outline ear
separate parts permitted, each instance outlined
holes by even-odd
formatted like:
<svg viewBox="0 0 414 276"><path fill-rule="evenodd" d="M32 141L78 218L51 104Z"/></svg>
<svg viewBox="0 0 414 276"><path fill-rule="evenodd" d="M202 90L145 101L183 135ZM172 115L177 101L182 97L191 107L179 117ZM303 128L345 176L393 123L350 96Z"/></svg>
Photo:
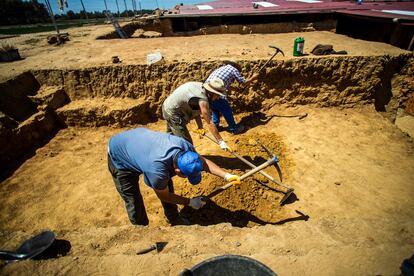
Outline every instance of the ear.
<svg viewBox="0 0 414 276"><path fill-rule="evenodd" d="M186 178L186 176L184 176L181 172L179 168L174 168L174 170L177 176L184 178Z"/></svg>

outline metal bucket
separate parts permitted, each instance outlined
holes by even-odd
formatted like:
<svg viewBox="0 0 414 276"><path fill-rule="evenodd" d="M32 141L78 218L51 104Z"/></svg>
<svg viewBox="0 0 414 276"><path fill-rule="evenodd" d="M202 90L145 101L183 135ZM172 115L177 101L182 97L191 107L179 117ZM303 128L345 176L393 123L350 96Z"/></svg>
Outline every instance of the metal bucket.
<svg viewBox="0 0 414 276"><path fill-rule="evenodd" d="M276 276L278 275L265 265L254 259L248 257L236 255L224 255L222 256L214 257L206 260L194 266L193 268L184 270L180 275L183 276L188 276L192 275L197 276L205 275L212 276L251 276L255 275L259 276Z"/></svg>

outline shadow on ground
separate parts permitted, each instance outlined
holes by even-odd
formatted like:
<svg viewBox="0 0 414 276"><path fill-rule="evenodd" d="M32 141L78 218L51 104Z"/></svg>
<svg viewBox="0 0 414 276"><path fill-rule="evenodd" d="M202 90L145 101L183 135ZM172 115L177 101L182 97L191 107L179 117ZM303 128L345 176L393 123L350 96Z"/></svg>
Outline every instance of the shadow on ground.
<svg viewBox="0 0 414 276"><path fill-rule="evenodd" d="M295 210L299 216L289 218L278 221L265 221L255 216L248 212L243 210L231 211L227 209L221 207L214 203L213 201L209 200L205 206L199 210L195 210L187 206L182 209L180 213L182 216L190 221L190 224L197 224L203 226L213 225L223 223L229 223L235 227L244 227L248 226L249 222L261 225L271 224L272 225L281 225L288 222L299 221L307 221L309 218L309 216L302 213L302 212Z"/></svg>
<svg viewBox="0 0 414 276"><path fill-rule="evenodd" d="M33 258L33 259L37 260L41 260L52 259L64 256L66 256L69 252L71 248L71 244L70 242L66 240L56 239L47 249L40 254Z"/></svg>
<svg viewBox="0 0 414 276"><path fill-rule="evenodd" d="M215 155L202 155L205 157L211 161L212 161L220 167L226 170L234 170L232 169L242 170L246 172L252 169L252 168L237 158L235 157L227 157ZM244 158L254 165L258 166L266 162L267 160L259 156L254 156L256 157L252 158L249 156L241 156Z"/></svg>

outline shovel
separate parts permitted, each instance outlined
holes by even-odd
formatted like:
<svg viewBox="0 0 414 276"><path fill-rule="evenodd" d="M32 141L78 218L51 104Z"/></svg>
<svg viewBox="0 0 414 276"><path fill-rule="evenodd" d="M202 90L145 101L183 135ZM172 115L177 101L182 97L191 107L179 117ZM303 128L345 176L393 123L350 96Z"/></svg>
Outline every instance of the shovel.
<svg viewBox="0 0 414 276"><path fill-rule="evenodd" d="M0 251L0 259L6 261L6 263L9 263L18 261L32 258L38 255L44 251L54 242L55 238L55 234L51 231L45 231L23 242L19 248L15 252L9 251Z"/></svg>

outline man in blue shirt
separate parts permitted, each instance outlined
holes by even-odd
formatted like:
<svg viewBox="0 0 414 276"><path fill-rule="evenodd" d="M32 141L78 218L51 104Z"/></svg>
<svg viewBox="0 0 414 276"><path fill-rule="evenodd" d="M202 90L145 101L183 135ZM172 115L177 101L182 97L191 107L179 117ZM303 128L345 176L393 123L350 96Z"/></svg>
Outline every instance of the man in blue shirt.
<svg viewBox="0 0 414 276"><path fill-rule="evenodd" d="M224 65L218 68L211 73L205 82L207 83L215 78L219 78L224 82L224 86L227 92L230 91L235 91L239 90L231 86L233 83L235 81L246 86L251 84L251 82L258 78L259 74L253 74L253 76L246 80L240 73L241 69L237 63L229 61L226 61ZM214 101L210 101L210 107L212 111L212 121L218 129L220 121L220 114L222 114L228 125L230 133L236 134L240 133L244 130L244 126L236 124L234 118L232 110L225 96Z"/></svg>
<svg viewBox="0 0 414 276"><path fill-rule="evenodd" d="M149 223L142 197L138 186L139 175L143 173L145 184L152 188L161 201L167 221L171 224L179 224L180 217L178 213L177 204L187 205L195 209L203 207L206 202L199 196L191 199L174 194L173 182L171 178L176 175L186 178L193 185L199 184L201 180L201 172L206 171L223 178L228 182L235 184L241 184L238 176L227 173L211 161L197 154L191 143L180 137L143 128L137 128L120 133L110 138L108 149L108 166L114 181L117 190L124 201L130 222L136 225L148 225Z"/></svg>

